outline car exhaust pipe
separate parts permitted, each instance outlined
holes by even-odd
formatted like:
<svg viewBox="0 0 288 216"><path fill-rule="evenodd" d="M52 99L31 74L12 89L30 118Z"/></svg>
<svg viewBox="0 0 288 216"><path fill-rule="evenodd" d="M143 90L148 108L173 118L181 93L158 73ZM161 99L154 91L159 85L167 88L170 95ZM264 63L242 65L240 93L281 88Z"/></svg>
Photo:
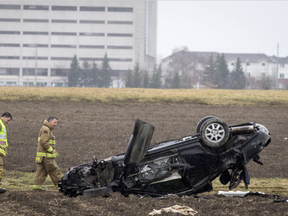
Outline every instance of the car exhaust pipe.
<svg viewBox="0 0 288 216"><path fill-rule="evenodd" d="M256 125L249 125L247 126L242 126L230 127L229 129L231 134L232 133L233 135L238 134L245 134L254 133L256 127L259 127Z"/></svg>

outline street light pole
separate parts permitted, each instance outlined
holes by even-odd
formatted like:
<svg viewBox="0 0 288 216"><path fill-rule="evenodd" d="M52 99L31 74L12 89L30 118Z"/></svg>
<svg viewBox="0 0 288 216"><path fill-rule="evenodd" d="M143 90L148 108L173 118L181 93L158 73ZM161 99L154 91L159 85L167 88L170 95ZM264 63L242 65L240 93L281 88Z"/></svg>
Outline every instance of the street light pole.
<svg viewBox="0 0 288 216"><path fill-rule="evenodd" d="M279 86L278 82L279 72L279 42L277 45L277 70L276 74L277 72L276 79L276 89L278 89L279 88L278 84Z"/></svg>
<svg viewBox="0 0 288 216"><path fill-rule="evenodd" d="M36 43L36 47L35 60L35 85L37 88L37 49L38 45Z"/></svg>
<svg viewBox="0 0 288 216"><path fill-rule="evenodd" d="M26 78L27 80L26 85L28 88L28 68L27 55L26 58Z"/></svg>

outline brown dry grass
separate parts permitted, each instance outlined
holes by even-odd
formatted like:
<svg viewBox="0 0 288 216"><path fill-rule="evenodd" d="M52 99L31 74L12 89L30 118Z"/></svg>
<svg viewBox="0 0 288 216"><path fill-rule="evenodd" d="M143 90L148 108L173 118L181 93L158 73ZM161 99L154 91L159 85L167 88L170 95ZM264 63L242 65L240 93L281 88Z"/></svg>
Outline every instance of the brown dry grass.
<svg viewBox="0 0 288 216"><path fill-rule="evenodd" d="M271 194L286 195L288 190L288 179L280 178L251 178L251 183L248 189L246 189L243 182L236 188L232 191L246 191L261 192L267 194ZM29 172L9 171L5 171L5 175L2 182L4 187L10 191L31 191L32 189L34 174L36 173ZM227 191L229 190L227 185L222 185L218 179L213 180L213 189L210 193L214 194L219 192L217 191ZM53 191L58 190L54 186L52 182L48 177L44 183L43 188L48 191Z"/></svg>
<svg viewBox="0 0 288 216"><path fill-rule="evenodd" d="M281 105L288 106L288 95L287 91L275 90L232 90L210 89L141 89L123 88L119 89L113 88L60 88L26 87L0 87L1 94L0 95L0 100L12 101L16 100L37 101L42 101L46 100L55 101L74 101L111 103L132 102L155 103L184 103L210 105L235 105L239 106L262 105Z"/></svg>

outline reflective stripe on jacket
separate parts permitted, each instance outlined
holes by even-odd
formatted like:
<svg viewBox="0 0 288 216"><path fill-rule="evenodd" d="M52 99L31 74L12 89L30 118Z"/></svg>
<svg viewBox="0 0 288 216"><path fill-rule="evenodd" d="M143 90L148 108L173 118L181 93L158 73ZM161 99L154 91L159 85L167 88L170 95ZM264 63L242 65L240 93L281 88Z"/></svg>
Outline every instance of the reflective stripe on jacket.
<svg viewBox="0 0 288 216"><path fill-rule="evenodd" d="M0 120L1 127L0 136L0 145L3 149L4 148L8 147L8 144L6 131L6 127L1 118Z"/></svg>
<svg viewBox="0 0 288 216"><path fill-rule="evenodd" d="M37 152L37 157L43 157L54 158L60 155L57 154L59 153L54 153L54 154L42 152Z"/></svg>
<svg viewBox="0 0 288 216"><path fill-rule="evenodd" d="M0 155L6 156L6 153L4 149L0 148Z"/></svg>

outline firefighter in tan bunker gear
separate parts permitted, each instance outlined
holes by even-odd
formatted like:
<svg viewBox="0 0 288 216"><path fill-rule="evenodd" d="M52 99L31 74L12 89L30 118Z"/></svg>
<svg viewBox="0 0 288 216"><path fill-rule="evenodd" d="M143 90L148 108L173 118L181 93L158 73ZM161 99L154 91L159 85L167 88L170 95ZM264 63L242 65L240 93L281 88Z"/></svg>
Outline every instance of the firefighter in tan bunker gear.
<svg viewBox="0 0 288 216"><path fill-rule="evenodd" d="M5 157L7 153L8 142L7 138L6 125L12 120L12 116L10 113L6 112L4 113L3 113L0 119L0 181L1 181L4 169L3 168L3 157ZM6 192L6 189L4 188L0 188L0 193L2 193ZM1 182L0 184L2 185Z"/></svg>
<svg viewBox="0 0 288 216"><path fill-rule="evenodd" d="M44 121L44 124L40 130L38 138L38 146L36 158L37 168L36 173L34 178L33 189L36 190L42 190L42 185L46 178L48 174L56 187L58 186L58 181L61 179L62 175L58 166L55 160L55 158L59 155L56 151L56 146L55 137L52 132L52 131L57 124L58 119L54 116L50 116L47 120Z"/></svg>

